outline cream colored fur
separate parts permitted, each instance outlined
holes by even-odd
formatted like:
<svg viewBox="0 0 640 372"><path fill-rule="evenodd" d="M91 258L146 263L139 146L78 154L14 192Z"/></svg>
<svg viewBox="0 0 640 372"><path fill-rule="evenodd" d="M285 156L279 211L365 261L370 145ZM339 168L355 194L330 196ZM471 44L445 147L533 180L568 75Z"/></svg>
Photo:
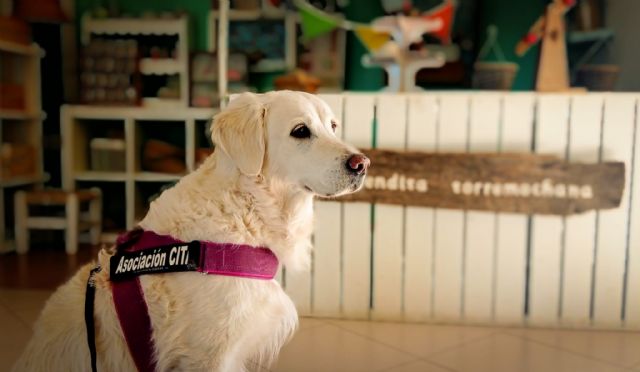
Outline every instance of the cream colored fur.
<svg viewBox="0 0 640 372"><path fill-rule="evenodd" d="M333 114L326 104L312 95L284 91L262 95L242 94L214 119L212 134L217 150L197 170L186 176L152 203L140 227L186 241L197 240L238 243L270 247L288 269L295 270L308 268L314 195L332 196L355 191L362 186L363 176L355 176L346 171L345 160L357 151L339 140L332 132ZM244 371L254 363L268 365L296 330L297 314L293 303L275 280L260 280L210 275L190 272L140 276L154 330L153 334L159 371ZM83 313L86 283L92 264L82 267L77 274L51 296L35 326L33 337L15 367L14 371L89 371L90 363ZM98 371L135 371L134 365L126 344L113 306L108 275L111 250L102 249L97 260L104 268L97 276L95 313ZM290 136L291 129L303 122L311 129L312 138L297 139Z"/></svg>

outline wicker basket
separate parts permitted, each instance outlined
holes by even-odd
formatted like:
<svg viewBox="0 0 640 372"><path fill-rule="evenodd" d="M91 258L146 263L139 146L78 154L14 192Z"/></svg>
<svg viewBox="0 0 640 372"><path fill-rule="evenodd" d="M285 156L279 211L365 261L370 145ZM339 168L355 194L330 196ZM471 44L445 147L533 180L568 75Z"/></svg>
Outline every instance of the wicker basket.
<svg viewBox="0 0 640 372"><path fill-rule="evenodd" d="M576 79L576 85L585 87L590 91L610 91L614 90L616 84L620 69L617 65L584 65L578 69Z"/></svg>
<svg viewBox="0 0 640 372"><path fill-rule="evenodd" d="M510 90L512 86L515 76L518 70L518 64L507 62L478 62L474 64L474 73L472 81L472 86L474 89L491 90Z"/></svg>

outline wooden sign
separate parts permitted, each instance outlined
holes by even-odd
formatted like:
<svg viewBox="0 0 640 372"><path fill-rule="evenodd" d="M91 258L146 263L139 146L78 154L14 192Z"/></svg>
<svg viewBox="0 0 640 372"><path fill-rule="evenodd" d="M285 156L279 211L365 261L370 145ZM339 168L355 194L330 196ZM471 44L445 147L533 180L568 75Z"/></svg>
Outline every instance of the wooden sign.
<svg viewBox="0 0 640 372"><path fill-rule="evenodd" d="M594 164L568 163L552 156L531 154L496 154L432 153L377 150L364 150L365 154L371 158L371 165L363 189L359 192L338 198L338 200L445 208L538 214L568 215L595 209L607 209L619 207L623 192L625 179L625 165L620 162L606 162Z"/></svg>

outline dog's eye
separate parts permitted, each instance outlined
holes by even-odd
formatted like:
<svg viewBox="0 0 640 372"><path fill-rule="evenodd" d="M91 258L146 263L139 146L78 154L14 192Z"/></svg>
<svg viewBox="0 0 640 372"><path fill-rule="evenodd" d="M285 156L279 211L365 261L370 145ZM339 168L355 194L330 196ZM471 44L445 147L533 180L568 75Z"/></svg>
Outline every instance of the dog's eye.
<svg viewBox="0 0 640 372"><path fill-rule="evenodd" d="M311 135L311 133L308 127L304 124L298 124L291 132L290 134L292 137L301 139L305 138L309 138Z"/></svg>
<svg viewBox="0 0 640 372"><path fill-rule="evenodd" d="M337 126L336 122L334 121L331 122L331 127L334 133L335 133Z"/></svg>

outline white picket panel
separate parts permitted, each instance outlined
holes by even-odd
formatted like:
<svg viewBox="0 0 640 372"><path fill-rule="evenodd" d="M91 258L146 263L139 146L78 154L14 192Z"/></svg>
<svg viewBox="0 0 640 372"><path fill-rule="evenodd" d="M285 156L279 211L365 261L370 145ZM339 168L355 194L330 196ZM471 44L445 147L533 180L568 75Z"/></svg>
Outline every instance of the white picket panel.
<svg viewBox="0 0 640 372"><path fill-rule="evenodd" d="M274 278L283 288L284 289L286 290L284 279L284 273L283 275L284 268L281 266L280 266Z"/></svg>
<svg viewBox="0 0 640 372"><path fill-rule="evenodd" d="M630 179L626 177L625 189L620 207L615 209L600 211L599 219L593 306L593 323L600 326L619 326L621 322L623 281L627 238L629 197ZM608 95L605 100L605 106L602 139L602 161L610 160L625 161L627 172L630 168L632 151L635 105L635 96L622 94Z"/></svg>
<svg viewBox="0 0 640 372"><path fill-rule="evenodd" d="M466 225L464 288L464 318L469 321L476 322L491 320L492 315L496 220L496 213L490 212L468 211ZM469 152L477 152L492 153L498 151L499 128L500 122L501 96L497 94L481 93L472 96L470 113L469 136Z"/></svg>
<svg viewBox="0 0 640 372"><path fill-rule="evenodd" d="M636 120L635 124L634 153L634 166L633 173L629 169L626 173L629 175L633 174L632 183L632 202L630 214L629 247L629 252L627 274L626 302L625 313L625 325L631 327L640 328L640 128L639 101L640 97L636 97L635 108L635 112Z"/></svg>
<svg viewBox="0 0 640 372"><path fill-rule="evenodd" d="M530 306L529 320L535 324L553 324L558 320L559 304L559 292L561 277L561 259L563 240L564 218L559 216L535 216L532 220L530 266ZM536 152L542 154L552 154L564 159L567 146L567 136L569 112L569 97L565 95L543 95L538 97L538 117L535 137L536 143Z"/></svg>
<svg viewBox="0 0 640 372"><path fill-rule="evenodd" d="M495 322L510 324L518 324L524 320L528 226L528 217L523 215L506 213L499 213L497 219L498 229L496 247L495 288L493 311L493 318ZM530 152L532 140L532 126L534 118L534 107L535 97L532 93L506 94L503 99L502 125L500 140L500 152L524 153Z"/></svg>
<svg viewBox="0 0 640 372"><path fill-rule="evenodd" d="M307 270L294 271L288 269L285 273L286 287L286 291L296 306L299 316L306 316L311 315L311 271Z"/></svg>
<svg viewBox="0 0 640 372"><path fill-rule="evenodd" d="M578 215L567 217L565 223L565 241L564 266L562 283L561 322L568 325L588 325L590 320L590 311L592 268L594 257L596 222L596 211L591 211ZM568 157L570 162L597 163L599 157L600 137L604 96L600 95L580 95L572 97L571 110L569 148Z"/></svg>
<svg viewBox="0 0 640 372"><path fill-rule="evenodd" d="M404 207L392 205L376 204L374 213L373 254L373 301L372 318L378 320L387 320L398 319L402 313L404 245ZM407 99L404 95L390 94L377 96L376 109L378 148L404 150L406 146Z"/></svg>
<svg viewBox="0 0 640 372"><path fill-rule="evenodd" d="M374 110L377 110L378 147L443 152L529 152L534 144L536 153L568 157L571 162L593 163L599 159L601 139L603 144L603 160L625 161L627 165L627 184L621 208L566 217L482 212L324 201L317 201L312 274L285 271L285 278L280 278L302 314L360 319L427 321L467 321L475 323L519 324L526 320L532 325L590 326L639 328L640 322L640 153L632 144L640 142L639 123L634 123L637 94L538 95L533 93L482 94L426 93L404 95L370 94L322 95L343 122L344 140L362 148L372 147ZM635 189L630 200L630 185ZM525 303L528 299L528 311L525 315Z"/></svg>
<svg viewBox="0 0 640 372"><path fill-rule="evenodd" d="M314 273L312 307L314 314L320 316L336 316L340 313L341 267L341 206L340 202L317 201L315 207L314 253L313 272Z"/></svg>
<svg viewBox="0 0 640 372"><path fill-rule="evenodd" d="M437 320L460 320L462 306L461 297L462 292L464 235L465 213L461 211L438 209L435 212L434 246L435 252L434 276L433 315ZM441 94L440 99L440 108L438 126L437 151L442 152L465 152L467 145L467 128L468 120L469 96L465 94Z"/></svg>
<svg viewBox="0 0 640 372"><path fill-rule="evenodd" d="M371 205L367 203L346 203L343 207L343 233L342 238L343 252L343 261L342 270L343 274L342 311L345 318L365 319L369 317L371 294ZM373 95L345 94L344 99L343 128L346 141L360 148L370 148L372 144L372 128L374 116L374 99Z"/></svg>
<svg viewBox="0 0 640 372"><path fill-rule="evenodd" d="M435 212L433 208L411 207L406 207L405 224L404 294L404 316L406 320L415 321L425 321L430 318L432 307L431 307L433 264L433 217ZM436 130L438 110L438 103L435 95L415 94L408 97L407 131L407 149L433 152L436 148Z"/></svg>
<svg viewBox="0 0 640 372"><path fill-rule="evenodd" d="M315 213L314 247L313 264L313 290L312 307L314 315L323 316L339 316L341 309L341 279L342 237L342 207L341 203L317 200L314 207ZM342 95L320 95L319 97L329 105L338 121L342 122ZM339 136L344 132L340 127L335 134Z"/></svg>

